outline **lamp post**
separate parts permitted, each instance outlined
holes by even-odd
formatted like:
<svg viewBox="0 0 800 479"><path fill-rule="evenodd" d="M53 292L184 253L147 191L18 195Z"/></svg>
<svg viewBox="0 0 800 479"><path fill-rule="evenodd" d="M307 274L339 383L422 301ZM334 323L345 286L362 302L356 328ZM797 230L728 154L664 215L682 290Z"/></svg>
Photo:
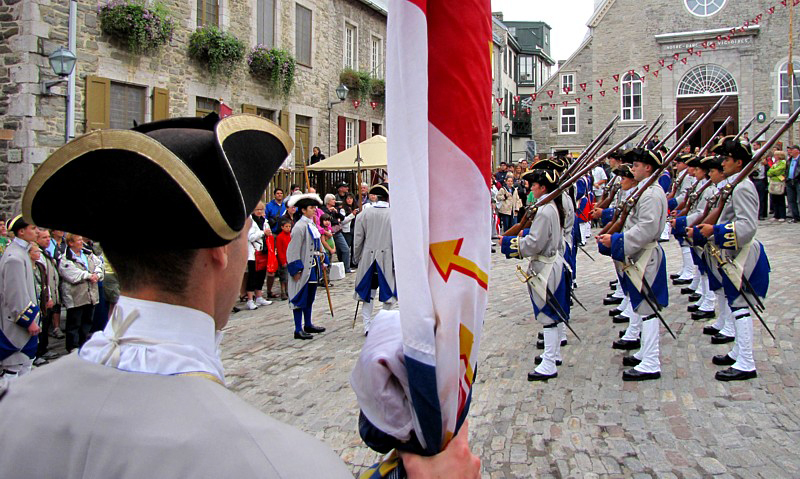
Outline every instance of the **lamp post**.
<svg viewBox="0 0 800 479"><path fill-rule="evenodd" d="M503 128L505 134L504 137L504 155L506 158L506 163L510 163L511 160L510 155L510 150L509 146L510 142L508 138L508 133L510 129L510 125L506 122Z"/></svg>
<svg viewBox="0 0 800 479"><path fill-rule="evenodd" d="M74 53L64 47L60 47L51 53L48 58L52 70L60 79L53 81L41 81L41 88L42 95L49 96L54 94L49 89L55 85L67 81L67 77L71 74L75 66L77 59Z"/></svg>
<svg viewBox="0 0 800 479"><path fill-rule="evenodd" d="M332 123L331 125L332 117L332 108L333 106L344 102L347 96L349 90L344 84L340 84L335 90L338 101L328 101L328 120L329 132L328 151L328 155L331 155L331 145Z"/></svg>

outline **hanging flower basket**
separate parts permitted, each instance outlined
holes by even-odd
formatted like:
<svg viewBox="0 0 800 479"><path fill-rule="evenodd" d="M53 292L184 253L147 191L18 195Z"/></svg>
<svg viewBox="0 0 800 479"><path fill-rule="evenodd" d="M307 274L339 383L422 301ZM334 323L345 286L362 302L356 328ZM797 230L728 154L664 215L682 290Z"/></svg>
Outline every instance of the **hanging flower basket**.
<svg viewBox="0 0 800 479"><path fill-rule="evenodd" d="M119 40L133 53L140 54L154 51L171 40L174 29L174 21L170 18L168 9L159 2L149 6L142 0L114 0L106 4L99 6L97 11L102 32Z"/></svg>
<svg viewBox="0 0 800 479"><path fill-rule="evenodd" d="M372 90L372 80L368 72L354 70L349 68L342 71L340 75L340 82L346 86L347 86L349 93L354 99L365 100L370 97Z"/></svg>
<svg viewBox="0 0 800 479"><path fill-rule="evenodd" d="M373 99L379 102L384 101L385 97L385 80L377 78L373 78L371 81L371 95Z"/></svg>
<svg viewBox="0 0 800 479"><path fill-rule="evenodd" d="M232 34L224 32L213 26L207 26L196 29L189 38L188 52L191 57L205 64L212 77L221 74L229 75L234 72L238 65L244 57L245 51L245 44Z"/></svg>
<svg viewBox="0 0 800 479"><path fill-rule="evenodd" d="M250 51L247 57L247 61L251 75L274 90L279 92L284 96L288 96L294 84L295 76L295 68L296 64L295 60L288 51L279 49L271 49L262 45L258 45Z"/></svg>

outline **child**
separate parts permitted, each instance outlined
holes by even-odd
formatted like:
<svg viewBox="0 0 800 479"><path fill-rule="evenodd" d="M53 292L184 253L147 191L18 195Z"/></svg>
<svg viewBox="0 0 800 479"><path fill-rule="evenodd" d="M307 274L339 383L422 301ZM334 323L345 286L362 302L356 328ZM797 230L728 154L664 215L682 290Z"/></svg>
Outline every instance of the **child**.
<svg viewBox="0 0 800 479"><path fill-rule="evenodd" d="M287 254L287 250L291 237L292 221L286 218L282 218L279 223L279 233L276 240L276 248L279 264L279 268L276 274L280 283L280 300L288 300L288 289Z"/></svg>
<svg viewBox="0 0 800 479"><path fill-rule="evenodd" d="M328 262L330 257L336 252L335 245L333 238L333 233L331 223L331 216L326 213L320 217L320 224L323 231L324 238L322 242L323 246L327 252Z"/></svg>

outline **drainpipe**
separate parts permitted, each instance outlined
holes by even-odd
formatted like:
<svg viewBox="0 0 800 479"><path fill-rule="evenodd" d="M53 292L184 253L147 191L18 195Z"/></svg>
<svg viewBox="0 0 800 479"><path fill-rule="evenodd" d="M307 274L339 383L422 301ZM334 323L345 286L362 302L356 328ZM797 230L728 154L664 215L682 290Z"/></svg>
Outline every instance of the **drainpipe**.
<svg viewBox="0 0 800 479"><path fill-rule="evenodd" d="M76 85L75 81L78 65L76 61L76 65L68 79L67 92L66 120L65 133L65 142L68 142L75 137L75 91ZM68 42L68 49L78 56L76 49L77 21L77 0L71 0L69 7Z"/></svg>

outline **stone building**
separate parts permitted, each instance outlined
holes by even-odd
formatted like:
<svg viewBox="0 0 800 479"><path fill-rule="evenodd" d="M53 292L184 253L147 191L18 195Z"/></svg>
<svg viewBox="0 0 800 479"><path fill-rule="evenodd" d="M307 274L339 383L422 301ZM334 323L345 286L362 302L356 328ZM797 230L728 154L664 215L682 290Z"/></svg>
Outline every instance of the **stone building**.
<svg viewBox="0 0 800 479"><path fill-rule="evenodd" d="M171 41L153 54L132 55L118 40L100 32L97 0L0 0L0 85L0 216L19 211L19 199L34 169L68 139L96 128L131 128L133 121L144 122L168 117L200 115L220 109L220 99L234 111L260 114L280 124L295 140L294 168L302 157L309 158L312 146L318 146L327 156L376 134L383 134L384 106L364 101L356 108L353 96L338 104L335 90L345 67L368 72L381 79L385 71L386 0L161 0L176 24ZM203 65L187 56L188 36L201 25L214 25L244 41L248 52L256 43L286 50L297 60L294 89L285 98L251 76L244 61L232 75L211 77ZM48 63L48 54L60 47L72 47L78 62L69 82L53 85L48 96L42 93L42 82L56 79Z"/></svg>
<svg viewBox="0 0 800 479"><path fill-rule="evenodd" d="M509 162L513 160L512 153L512 117L513 99L517 95L516 70L517 60L519 53L519 45L502 21L502 13L493 13L493 63L492 67L493 89L493 125L496 129L493 135L493 163L495 167L501 162Z"/></svg>
<svg viewBox="0 0 800 479"><path fill-rule="evenodd" d="M693 108L704 114L723 94L731 96L713 119L690 143L694 146L701 146L730 114L734 123L726 129L731 135L757 114L759 118L749 130L751 135L761 129L762 122L774 118L785 119L789 113L787 65L789 29L787 10L781 3L768 0L597 0L596 9L588 24L590 31L584 42L551 79L539 88L533 116L533 135L541 152L547 153L563 148L578 152L616 115L620 115L617 138L646 122L651 123L662 112L667 120L661 137ZM800 90L795 83L794 108L800 107ZM794 60L795 69L800 68L800 61Z"/></svg>

